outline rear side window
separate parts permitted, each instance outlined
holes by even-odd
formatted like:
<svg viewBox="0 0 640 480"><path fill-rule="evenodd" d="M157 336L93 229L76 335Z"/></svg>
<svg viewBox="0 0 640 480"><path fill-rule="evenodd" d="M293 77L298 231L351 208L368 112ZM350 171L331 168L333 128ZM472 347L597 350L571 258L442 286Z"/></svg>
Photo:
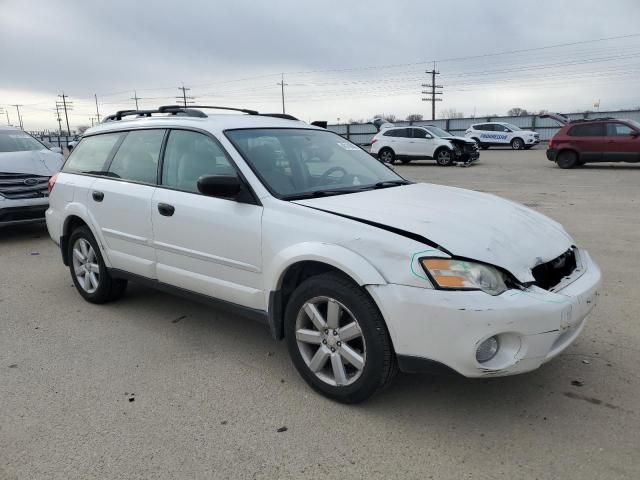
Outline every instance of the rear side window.
<svg viewBox="0 0 640 480"><path fill-rule="evenodd" d="M586 124L576 125L570 128L566 135L572 136L581 137L604 136L604 123L588 123Z"/></svg>
<svg viewBox="0 0 640 480"><path fill-rule="evenodd" d="M492 124L479 124L474 127L475 130L488 131L493 131L494 127Z"/></svg>
<svg viewBox="0 0 640 480"><path fill-rule="evenodd" d="M209 137L201 133L183 130L172 130L168 139L163 162L162 177L162 185L181 190L198 193L197 182L201 176L212 175L236 175L235 170L221 146Z"/></svg>
<svg viewBox="0 0 640 480"><path fill-rule="evenodd" d="M628 136L635 131L632 128L625 124L619 123L606 123L607 136Z"/></svg>
<svg viewBox="0 0 640 480"><path fill-rule="evenodd" d="M412 137L415 138L426 138L427 134L426 130L415 128L412 129Z"/></svg>
<svg viewBox="0 0 640 480"><path fill-rule="evenodd" d="M150 184L155 184L157 180L158 161L165 130L140 130L138 131L130 131L120 146L109 168L108 176L131 181Z"/></svg>
<svg viewBox="0 0 640 480"><path fill-rule="evenodd" d="M111 155L111 152L125 134L121 132L90 136L82 139L69 157L64 166L63 171L68 172L101 175L106 174L106 164Z"/></svg>

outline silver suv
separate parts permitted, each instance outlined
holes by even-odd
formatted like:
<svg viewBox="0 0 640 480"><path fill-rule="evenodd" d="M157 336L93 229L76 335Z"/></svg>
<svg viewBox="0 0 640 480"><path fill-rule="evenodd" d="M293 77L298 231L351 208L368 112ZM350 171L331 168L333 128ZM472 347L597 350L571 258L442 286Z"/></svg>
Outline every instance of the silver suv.
<svg viewBox="0 0 640 480"><path fill-rule="evenodd" d="M64 161L62 154L52 151L44 144L29 134L17 128L11 127L0 127L0 227L8 225L40 222L44 221L45 212L48 207L48 182L51 176L60 170Z"/></svg>

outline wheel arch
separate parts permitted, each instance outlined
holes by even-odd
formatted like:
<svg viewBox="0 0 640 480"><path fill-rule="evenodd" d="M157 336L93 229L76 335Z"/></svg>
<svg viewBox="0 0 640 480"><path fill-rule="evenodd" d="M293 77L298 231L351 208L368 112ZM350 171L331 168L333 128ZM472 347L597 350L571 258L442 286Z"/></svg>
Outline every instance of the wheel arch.
<svg viewBox="0 0 640 480"><path fill-rule="evenodd" d="M65 212L66 215L63 222L62 233L60 239L60 246L64 264L68 266L68 241L71 234L77 227L85 226L90 229L100 248L103 258L108 267L110 265L110 261L105 253L105 249L101 237L93 226L94 224L90 220L88 212L71 203Z"/></svg>
<svg viewBox="0 0 640 480"><path fill-rule="evenodd" d="M313 276L328 272L336 272L347 278L359 286L372 285L383 285L387 283L383 276L364 258L358 254L341 246L315 243L294 246L289 248L277 255L269 269L265 271L266 278L271 279L271 284L267 286L268 298L268 312L269 324L272 336L276 339L284 338L283 326L285 309L288 301L295 288L305 280Z"/></svg>

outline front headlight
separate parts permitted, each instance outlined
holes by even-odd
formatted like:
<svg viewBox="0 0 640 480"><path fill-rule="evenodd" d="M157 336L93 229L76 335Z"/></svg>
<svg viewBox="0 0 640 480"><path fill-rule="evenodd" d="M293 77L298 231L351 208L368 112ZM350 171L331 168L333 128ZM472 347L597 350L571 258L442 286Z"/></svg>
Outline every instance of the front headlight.
<svg viewBox="0 0 640 480"><path fill-rule="evenodd" d="M420 261L424 269L439 288L443 289L462 290L481 290L492 295L499 295L508 289L505 280L505 276L501 271L494 267L484 264L464 260L450 259L423 258Z"/></svg>

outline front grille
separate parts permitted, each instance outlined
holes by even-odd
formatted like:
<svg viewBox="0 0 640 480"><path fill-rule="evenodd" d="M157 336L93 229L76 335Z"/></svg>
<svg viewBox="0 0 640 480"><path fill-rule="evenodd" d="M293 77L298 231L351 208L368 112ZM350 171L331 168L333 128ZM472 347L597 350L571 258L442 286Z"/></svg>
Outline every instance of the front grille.
<svg viewBox="0 0 640 480"><path fill-rule="evenodd" d="M536 285L541 288L548 290L552 288L562 281L565 277L569 276L573 273L577 266L575 249L571 248L563 254L548 262L537 266L532 269L532 274L536 281Z"/></svg>
<svg viewBox="0 0 640 480"><path fill-rule="evenodd" d="M9 199L15 199L38 198L46 197L48 193L47 188L49 177L30 174L18 173L6 173L0 172L0 194Z"/></svg>

